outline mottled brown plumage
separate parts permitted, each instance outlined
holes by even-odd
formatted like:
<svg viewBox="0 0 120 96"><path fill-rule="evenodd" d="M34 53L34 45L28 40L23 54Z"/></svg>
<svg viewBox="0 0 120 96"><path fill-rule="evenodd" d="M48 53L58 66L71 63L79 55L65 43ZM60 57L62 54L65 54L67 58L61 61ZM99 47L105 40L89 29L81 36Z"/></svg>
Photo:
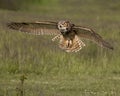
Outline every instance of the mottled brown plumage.
<svg viewBox="0 0 120 96"><path fill-rule="evenodd" d="M54 22L44 21L46 22L33 22L35 23L26 22L20 23L22 22L12 22L7 24L7 26L11 29L17 30L21 32L24 32L37 35L57 35L51 40L54 41L57 39L61 40L59 42L59 47L67 52L76 52L83 48L85 45L81 40L80 38L83 38L88 39L95 42L99 45L103 47L110 48L108 49L113 49L113 48L109 43L104 40L103 39L99 34L95 33L92 29L80 26L77 26L68 21L64 21Z"/></svg>
<svg viewBox="0 0 120 96"><path fill-rule="evenodd" d="M58 29L57 28L57 23L55 22L33 22L35 23L25 22L20 23L18 22L10 22L12 23L8 23L8 27L12 29L17 30L21 32L24 32L37 35L58 35L56 34L60 33Z"/></svg>

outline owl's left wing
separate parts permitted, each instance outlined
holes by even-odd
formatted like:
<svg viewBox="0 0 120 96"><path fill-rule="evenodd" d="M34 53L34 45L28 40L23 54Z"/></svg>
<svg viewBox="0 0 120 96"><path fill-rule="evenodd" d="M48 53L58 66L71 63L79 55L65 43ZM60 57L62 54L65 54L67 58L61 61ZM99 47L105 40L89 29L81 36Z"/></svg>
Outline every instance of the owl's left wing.
<svg viewBox="0 0 120 96"><path fill-rule="evenodd" d="M80 26L74 26L73 29L79 37L82 37L93 41L100 45L100 46L105 47L106 47L113 50L113 48L109 43L104 40L103 39L100 35L93 31L92 29Z"/></svg>
<svg viewBox="0 0 120 96"><path fill-rule="evenodd" d="M19 32L24 32L37 35L56 35L60 33L58 29L57 28L57 22L44 21L46 22L42 21L44 22L32 22L34 23L28 22L12 22L7 24L7 27L11 29L21 31Z"/></svg>

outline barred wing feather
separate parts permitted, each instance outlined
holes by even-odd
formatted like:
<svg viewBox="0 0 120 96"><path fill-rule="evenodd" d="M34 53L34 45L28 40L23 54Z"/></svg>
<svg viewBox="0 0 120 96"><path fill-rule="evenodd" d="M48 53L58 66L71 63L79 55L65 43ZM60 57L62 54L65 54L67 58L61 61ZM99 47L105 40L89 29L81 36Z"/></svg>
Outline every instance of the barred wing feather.
<svg viewBox="0 0 120 96"><path fill-rule="evenodd" d="M60 33L58 29L57 28L57 23L55 22L37 22L33 23L27 22L10 22L12 23L8 23L7 25L10 29L17 30L21 32L24 32L37 35L56 35Z"/></svg>
<svg viewBox="0 0 120 96"><path fill-rule="evenodd" d="M79 37L81 37L94 41L99 45L103 47L106 47L113 50L113 48L109 43L104 40L103 39L102 37L91 29L85 27L79 26L75 26L73 29Z"/></svg>

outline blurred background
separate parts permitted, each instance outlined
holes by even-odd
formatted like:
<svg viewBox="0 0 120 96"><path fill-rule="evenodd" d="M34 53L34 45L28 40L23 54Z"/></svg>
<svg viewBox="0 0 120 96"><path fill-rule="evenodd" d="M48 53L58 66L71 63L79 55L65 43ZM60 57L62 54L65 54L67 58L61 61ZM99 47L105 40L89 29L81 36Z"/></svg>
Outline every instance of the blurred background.
<svg viewBox="0 0 120 96"><path fill-rule="evenodd" d="M120 77L120 39L120 0L106 0L108 1L102 0L0 0L0 96L118 96L120 93L120 81L119 83ZM106 41L110 42L110 44L114 46L114 50L112 51L105 48L101 48L92 42L91 41L83 40L86 45L80 52L76 53L67 53L62 50L58 47L58 42L52 42L51 40L54 36L37 36L21 33L17 31L11 30L6 27L6 23L11 22L27 22L44 21L48 21L70 20L73 23L77 25L86 26L91 28L103 37ZM16 90L16 86L18 86L19 80L20 75L26 75L27 79L24 86L24 95L15 95L20 94L21 90Z"/></svg>

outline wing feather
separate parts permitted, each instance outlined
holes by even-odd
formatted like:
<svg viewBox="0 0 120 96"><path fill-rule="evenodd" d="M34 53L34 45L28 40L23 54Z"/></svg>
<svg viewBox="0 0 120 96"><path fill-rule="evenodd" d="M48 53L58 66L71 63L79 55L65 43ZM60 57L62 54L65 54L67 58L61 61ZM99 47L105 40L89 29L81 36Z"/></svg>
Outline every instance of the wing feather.
<svg viewBox="0 0 120 96"><path fill-rule="evenodd" d="M24 32L37 35L56 35L60 33L58 29L57 28L57 22L50 22L47 21L43 22L33 22L35 23L27 22L12 22L7 24L8 28L15 30L17 30L21 32Z"/></svg>
<svg viewBox="0 0 120 96"><path fill-rule="evenodd" d="M103 47L106 47L113 50L113 48L109 43L104 40L103 39L100 35L93 31L92 29L80 26L74 26L73 29L79 37L81 37L94 41L98 44Z"/></svg>

